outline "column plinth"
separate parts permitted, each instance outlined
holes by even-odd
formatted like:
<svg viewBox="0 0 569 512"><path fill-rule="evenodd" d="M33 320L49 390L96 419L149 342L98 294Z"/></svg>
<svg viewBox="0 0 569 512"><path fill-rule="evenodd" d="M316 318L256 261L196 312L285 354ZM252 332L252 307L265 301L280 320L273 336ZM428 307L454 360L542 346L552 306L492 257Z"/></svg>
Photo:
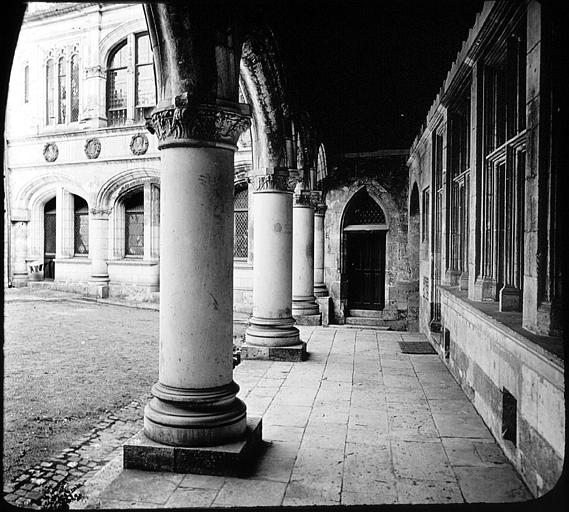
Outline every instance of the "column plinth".
<svg viewBox="0 0 569 512"><path fill-rule="evenodd" d="M238 136L249 124L249 106L218 102L214 105L190 105L186 98L178 96L173 104L159 105L152 115L152 129L157 135L161 152L161 192L160 281L161 285L159 379L152 389L153 397L147 405L144 414L144 433L150 440L168 445L188 447L221 445L244 439L247 426L246 405L236 397L239 388L233 381L233 313L232 294L233 272L233 158Z"/></svg>
<svg viewBox="0 0 569 512"><path fill-rule="evenodd" d="M298 324L320 324L319 309L314 296L314 216L311 193L302 191L300 194L295 194L293 210L293 257L292 300L292 314Z"/></svg>
<svg viewBox="0 0 569 512"><path fill-rule="evenodd" d="M292 314L292 193L288 169L277 169L274 174L257 176L252 179L254 214L254 238L255 261L253 271L253 310L246 333L245 342L241 349L242 358L271 359L279 359L300 360L304 355L304 345L299 338L299 331L294 325Z"/></svg>

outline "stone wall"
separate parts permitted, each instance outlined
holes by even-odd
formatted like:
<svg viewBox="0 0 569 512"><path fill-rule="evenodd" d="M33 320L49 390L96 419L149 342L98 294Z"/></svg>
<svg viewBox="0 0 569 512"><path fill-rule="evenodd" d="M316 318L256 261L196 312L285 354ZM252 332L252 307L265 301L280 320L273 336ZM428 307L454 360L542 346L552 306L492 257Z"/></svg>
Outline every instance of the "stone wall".
<svg viewBox="0 0 569 512"><path fill-rule="evenodd" d="M445 361L445 337L449 348L446 360L452 373L469 397L509 459L519 472L534 495L541 496L551 489L560 478L565 450L565 414L563 361L538 345L490 317L450 291L443 289L441 293L442 335L440 345L436 347ZM504 438L503 434L505 426L503 400L504 393L509 393L516 401L516 434L513 441Z"/></svg>

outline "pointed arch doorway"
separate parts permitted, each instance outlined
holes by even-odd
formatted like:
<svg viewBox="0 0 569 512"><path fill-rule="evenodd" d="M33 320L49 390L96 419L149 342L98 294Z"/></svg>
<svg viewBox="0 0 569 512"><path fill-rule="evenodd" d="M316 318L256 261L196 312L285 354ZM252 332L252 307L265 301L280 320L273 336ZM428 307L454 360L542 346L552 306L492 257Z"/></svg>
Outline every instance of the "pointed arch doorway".
<svg viewBox="0 0 569 512"><path fill-rule="evenodd" d="M343 221L342 235L344 250L344 270L343 275L346 288L347 305L349 310L382 310L385 305L385 275L386 235L388 228L383 210L364 188L357 192L349 202L346 208Z"/></svg>

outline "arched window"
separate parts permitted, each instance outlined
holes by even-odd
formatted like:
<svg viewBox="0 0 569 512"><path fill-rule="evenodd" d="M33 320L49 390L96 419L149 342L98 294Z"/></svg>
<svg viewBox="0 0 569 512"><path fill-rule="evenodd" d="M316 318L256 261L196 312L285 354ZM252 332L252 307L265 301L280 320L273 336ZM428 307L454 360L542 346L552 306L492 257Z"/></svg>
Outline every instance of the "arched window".
<svg viewBox="0 0 569 512"><path fill-rule="evenodd" d="M317 182L322 181L327 175L327 166L325 152L323 144L321 144L319 148L317 157L316 178Z"/></svg>
<svg viewBox="0 0 569 512"><path fill-rule="evenodd" d="M46 64L46 125L55 125L55 64L53 59L49 59Z"/></svg>
<svg viewBox="0 0 569 512"><path fill-rule="evenodd" d="M79 59L77 54L73 54L71 58L71 71L70 92L71 96L70 115L70 122L77 122L79 115L79 62L78 64Z"/></svg>
<svg viewBox="0 0 569 512"><path fill-rule="evenodd" d="M89 225L88 206L86 201L82 198L78 196L74 196L74 256L86 256L89 252Z"/></svg>
<svg viewBox="0 0 569 512"><path fill-rule="evenodd" d="M58 124L61 124L65 123L66 113L66 63L64 57L61 57L58 62Z"/></svg>
<svg viewBox="0 0 569 512"><path fill-rule="evenodd" d="M107 67L107 125L112 126L117 126L129 123L143 123L156 103L156 92L152 53L148 33L141 33L136 35L132 34L119 44L110 55Z"/></svg>
<svg viewBox="0 0 569 512"><path fill-rule="evenodd" d="M122 125L126 122L127 108L127 46L126 41L115 50L109 60L107 72L107 119L108 125Z"/></svg>
<svg viewBox="0 0 569 512"><path fill-rule="evenodd" d="M124 198L125 218L125 256L129 257L140 257L144 256L144 194L142 188L137 188L130 193Z"/></svg>
<svg viewBox="0 0 569 512"><path fill-rule="evenodd" d="M234 258L247 258L248 254L248 189L245 188L235 193L234 200Z"/></svg>

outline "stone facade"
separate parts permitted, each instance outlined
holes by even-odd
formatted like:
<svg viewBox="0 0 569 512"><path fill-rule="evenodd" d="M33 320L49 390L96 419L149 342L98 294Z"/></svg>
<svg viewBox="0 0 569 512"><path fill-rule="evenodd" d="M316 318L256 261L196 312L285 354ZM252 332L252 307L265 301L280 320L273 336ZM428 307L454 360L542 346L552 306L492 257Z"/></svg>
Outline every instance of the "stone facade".
<svg viewBox="0 0 569 512"><path fill-rule="evenodd" d="M423 127L412 146L409 159L409 253L419 315L419 329L427 335L535 496L541 496L554 487L561 474L565 449L564 357L559 311L563 302L559 242L561 183L558 176L560 157L558 108L561 94L561 81L552 71L560 43L559 22L554 10L538 2L486 2L429 112Z"/></svg>

